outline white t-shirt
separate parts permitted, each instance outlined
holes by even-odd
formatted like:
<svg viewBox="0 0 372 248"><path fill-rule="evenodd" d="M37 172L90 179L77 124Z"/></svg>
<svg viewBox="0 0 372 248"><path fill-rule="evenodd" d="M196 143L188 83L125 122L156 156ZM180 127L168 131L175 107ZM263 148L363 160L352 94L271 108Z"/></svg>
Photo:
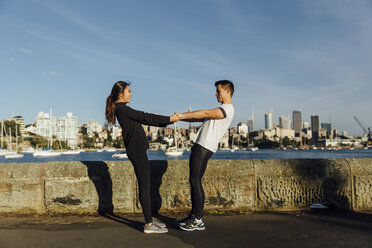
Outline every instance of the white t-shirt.
<svg viewBox="0 0 372 248"><path fill-rule="evenodd" d="M226 118L220 119L212 119L206 118L198 131L197 135L194 142L211 151L216 152L218 148L218 144L226 132L230 125L232 121L234 114L234 108L232 104L222 104L220 107Z"/></svg>

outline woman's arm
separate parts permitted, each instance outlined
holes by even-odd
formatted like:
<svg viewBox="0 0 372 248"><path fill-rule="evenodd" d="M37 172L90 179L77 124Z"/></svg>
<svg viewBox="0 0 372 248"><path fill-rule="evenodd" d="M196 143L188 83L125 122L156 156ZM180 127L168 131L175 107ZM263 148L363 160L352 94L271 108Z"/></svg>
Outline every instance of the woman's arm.
<svg viewBox="0 0 372 248"><path fill-rule="evenodd" d="M125 111L123 111L123 113L126 117L130 119L138 122L142 124L154 126L166 127L167 125L171 124L171 121L169 116L165 116L154 114L148 113L141 111L136 110L126 106Z"/></svg>

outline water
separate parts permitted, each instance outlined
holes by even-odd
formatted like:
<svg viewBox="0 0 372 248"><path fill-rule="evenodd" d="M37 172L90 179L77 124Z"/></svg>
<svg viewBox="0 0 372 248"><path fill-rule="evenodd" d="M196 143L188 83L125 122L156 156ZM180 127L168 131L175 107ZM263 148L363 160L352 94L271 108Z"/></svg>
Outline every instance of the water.
<svg viewBox="0 0 372 248"><path fill-rule="evenodd" d="M326 150L290 150L262 149L257 151L237 151L233 152L227 151L218 151L213 155L211 159L305 159L350 158L363 158L367 157L372 158L372 149L364 150L366 149L359 149L351 150L347 149L330 151ZM23 158L15 159L7 159L3 156L0 156L0 163L39 163L51 161L105 161L128 160L126 159L111 158L114 152L90 152L83 152L77 155L62 155L54 157L50 157L40 158L41 157L34 158L32 154L25 153ZM188 160L190 155L190 151L185 151L183 155L179 157L169 157L164 154L164 151L148 151L147 153L150 160Z"/></svg>

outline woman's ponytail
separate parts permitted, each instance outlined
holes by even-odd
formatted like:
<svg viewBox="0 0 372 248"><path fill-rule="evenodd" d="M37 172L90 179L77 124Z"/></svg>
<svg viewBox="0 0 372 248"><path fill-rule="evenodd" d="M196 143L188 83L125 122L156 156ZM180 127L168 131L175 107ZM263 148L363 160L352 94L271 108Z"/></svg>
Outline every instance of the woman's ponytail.
<svg viewBox="0 0 372 248"><path fill-rule="evenodd" d="M116 102L120 93L124 92L125 88L131 84L123 81L119 81L115 83L112 89L111 94L107 97L106 104L106 110L105 115L107 120L109 124L115 124L115 118Z"/></svg>
<svg viewBox="0 0 372 248"><path fill-rule="evenodd" d="M115 111L116 105L112 95L111 93L110 96L107 97L106 104L106 113L105 113L107 121L112 124L115 124Z"/></svg>

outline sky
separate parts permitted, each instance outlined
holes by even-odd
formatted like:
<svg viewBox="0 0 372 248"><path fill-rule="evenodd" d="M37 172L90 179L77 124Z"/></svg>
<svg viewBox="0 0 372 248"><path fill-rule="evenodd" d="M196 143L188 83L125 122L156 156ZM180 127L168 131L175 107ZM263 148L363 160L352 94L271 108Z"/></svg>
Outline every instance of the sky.
<svg viewBox="0 0 372 248"><path fill-rule="evenodd" d="M23 115L27 124L34 122L39 111L48 112L52 108L54 116L65 116L67 111L78 117L78 123L83 124L91 120L104 124L105 101L115 82L121 80L130 82L133 95L130 107L143 111L165 115L187 111L190 106L194 110L215 108L220 104L216 101L214 82L223 79L231 80L235 86L235 92L232 100L235 108L235 114L232 126L245 121L254 113L255 129L264 128L264 114L272 109L276 124L280 115L292 114L293 110L301 109L303 121L310 121L310 115L319 115L321 123L331 121L333 129L347 130L349 134L360 135L364 132L352 117L356 115L365 127L372 127L372 2L368 0L349 1L345 0L265 0L191 0L185 1L163 0L156 1L150 0L125 1L119 0L95 1L67 0L63 1L47 0L0 0L0 119L6 119L13 115Z"/></svg>

